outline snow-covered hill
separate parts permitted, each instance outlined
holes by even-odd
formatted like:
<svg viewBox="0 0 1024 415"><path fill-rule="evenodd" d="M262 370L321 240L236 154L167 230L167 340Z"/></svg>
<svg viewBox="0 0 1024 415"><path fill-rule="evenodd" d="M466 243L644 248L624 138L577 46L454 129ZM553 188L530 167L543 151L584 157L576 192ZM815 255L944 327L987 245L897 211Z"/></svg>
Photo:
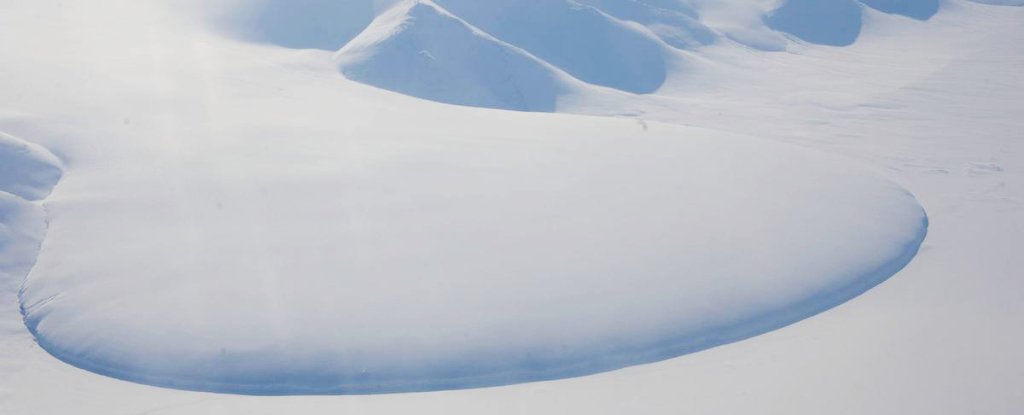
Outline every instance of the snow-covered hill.
<svg viewBox="0 0 1024 415"><path fill-rule="evenodd" d="M395 7L380 17L337 54L340 70L347 78L410 95L447 103L493 108L540 111L555 111L557 95L573 89L584 89L585 85L525 51L494 38L430 2L414 2Z"/></svg>
<svg viewBox="0 0 1024 415"><path fill-rule="evenodd" d="M866 13L882 13L928 21L939 9L939 0L788 0L777 2L734 0L719 2L671 0L499 0L483 2L472 0L302 0L294 2L263 0L244 2L226 8L218 22L229 20L228 31L246 38L294 48L343 49L339 56L341 70L351 79L385 89L446 103L526 111L555 112L560 95L587 94L585 84L649 95L662 87L669 72L682 70L694 60L692 51L720 42L733 42L763 50L783 50L790 39L821 45L849 46L859 39ZM550 67L577 79L567 81L560 73L550 74Z"/></svg>

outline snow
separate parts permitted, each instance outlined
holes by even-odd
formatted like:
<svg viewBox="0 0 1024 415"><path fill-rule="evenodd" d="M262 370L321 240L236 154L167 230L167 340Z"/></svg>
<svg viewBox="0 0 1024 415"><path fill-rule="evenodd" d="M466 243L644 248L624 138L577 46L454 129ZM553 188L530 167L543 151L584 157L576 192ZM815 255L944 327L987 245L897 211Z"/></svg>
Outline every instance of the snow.
<svg viewBox="0 0 1024 415"><path fill-rule="evenodd" d="M847 46L855 42L859 36L862 24L861 11L861 6L858 2L851 0L786 0L766 17L766 23L769 27L779 31L791 34L801 39L812 43L835 46Z"/></svg>
<svg viewBox="0 0 1024 415"><path fill-rule="evenodd" d="M337 52L340 71L350 79L414 96L452 104L526 111L555 111L557 97L566 91L587 88L582 83L524 51L490 36L430 2L417 2L398 6L383 14L359 36Z"/></svg>
<svg viewBox="0 0 1024 415"><path fill-rule="evenodd" d="M1021 9L949 0L927 21L879 4L862 9L857 40L841 48L794 40L762 24L777 2L737 0L720 3L695 1L674 8L720 36L715 42L677 49L639 19L601 10L602 18L660 45L666 76L654 92L639 96L583 83L570 71L445 6L425 10L458 35L435 40L449 54L470 43L520 56L571 86L553 96L555 114L513 113L436 104L361 85L337 69L345 54L233 32L202 8L183 1L173 12L163 2L12 3L0 18L0 61L3 191L0 317L0 413L278 413L282 412L609 413L741 412L839 413L1017 413L1022 405L1020 315L1020 185ZM578 378L474 390L376 396L254 398L149 387L76 369L40 350L99 373L162 386L244 393L360 393L459 388L581 375L664 358L762 333L852 299L812 318L748 340L650 364ZM908 261L923 236L922 204L932 225L918 255L893 278L859 296ZM469 53L454 67L477 71ZM361 34L365 45L392 37ZM621 269L648 271L620 279ZM517 276L480 280L480 273ZM666 273L681 266L705 272ZM574 116L565 112L629 118Z"/></svg>
<svg viewBox="0 0 1024 415"><path fill-rule="evenodd" d="M715 33L698 20L699 16L693 8L681 2L667 1L655 1L641 2L629 0L582 0L577 3L591 6L615 18L625 22L634 22L644 26L666 43L676 48L683 49L691 49L713 43L716 39Z"/></svg>
<svg viewBox="0 0 1024 415"><path fill-rule="evenodd" d="M20 287L35 261L37 252L46 232L46 216L43 209L32 202L47 196L61 175L60 161L51 153L41 147L0 132L0 313L0 345L4 351L15 350L29 339L19 313L20 305L18 295ZM24 368L25 361L15 358L0 360L0 373L11 373ZM0 389L0 399L6 390Z"/></svg>
<svg viewBox="0 0 1024 415"><path fill-rule="evenodd" d="M497 38L521 48L587 83L637 93L654 92L666 79L667 46L651 32L614 18L597 9L566 0L507 0L484 3L472 0L440 0L436 3L475 26Z"/></svg>
<svg viewBox="0 0 1024 415"><path fill-rule="evenodd" d="M4 192L17 197L33 201L45 198L50 192L61 176L60 161L49 151L37 145L32 144L6 134L0 133L0 192Z"/></svg>
<svg viewBox="0 0 1024 415"><path fill-rule="evenodd" d="M517 126L480 114L491 125L506 125L498 132L482 133L478 125L454 126L421 121L416 127L433 133L426 137L382 126L309 134L297 123L286 128L302 137L282 140L221 121L218 136L177 137L174 157L108 161L101 166L76 165L77 182L67 184L49 202L50 231L32 275L26 280L21 297L27 325L47 351L74 365L129 380L190 389L266 394L386 392L474 387L585 374L669 357L754 335L827 309L882 281L910 260L925 235L924 213L911 196L898 187L755 141L657 125L646 133L631 122L568 118ZM275 108L265 108L252 114L269 120ZM244 155L211 149L248 147ZM309 150L294 149L296 138Z"/></svg>

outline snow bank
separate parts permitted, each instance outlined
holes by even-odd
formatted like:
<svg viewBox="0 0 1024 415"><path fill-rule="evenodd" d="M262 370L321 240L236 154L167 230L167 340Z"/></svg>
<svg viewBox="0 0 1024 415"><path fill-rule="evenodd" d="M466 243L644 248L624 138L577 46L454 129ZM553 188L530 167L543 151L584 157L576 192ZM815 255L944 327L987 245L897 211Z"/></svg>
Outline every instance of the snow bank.
<svg viewBox="0 0 1024 415"><path fill-rule="evenodd" d="M585 88L581 83L518 48L491 37L430 2L413 2L394 8L377 19L374 24L339 52L337 57L341 72L350 79L413 96L453 104L527 111L555 111L557 95L570 90Z"/></svg>
<svg viewBox="0 0 1024 415"><path fill-rule="evenodd" d="M666 78L666 51L663 43L653 35L626 24L596 9L569 0L504 0L492 2L483 2L472 0L438 0L437 4L496 38L523 49L585 82L635 93L649 93L658 89Z"/></svg>
<svg viewBox="0 0 1024 415"><path fill-rule="evenodd" d="M61 167L56 157L44 148L0 132L0 349L14 351L14 346L27 339L21 317L18 293L26 276L34 264L38 250L46 231L45 211L34 202L47 196L61 175ZM11 373L24 363L13 352L11 356L4 356L0 361L0 372Z"/></svg>

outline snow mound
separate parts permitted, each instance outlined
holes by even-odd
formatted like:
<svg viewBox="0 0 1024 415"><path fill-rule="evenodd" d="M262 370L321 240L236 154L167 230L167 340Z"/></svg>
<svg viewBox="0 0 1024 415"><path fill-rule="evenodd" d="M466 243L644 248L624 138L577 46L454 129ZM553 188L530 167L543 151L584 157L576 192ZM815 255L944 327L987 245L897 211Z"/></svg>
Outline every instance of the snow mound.
<svg viewBox="0 0 1024 415"><path fill-rule="evenodd" d="M381 16L366 30L338 53L337 58L342 73L348 78L371 85L422 98L453 104L527 111L554 111L558 94L576 87L571 78L525 52L489 36L430 2L421 1L394 8Z"/></svg>
<svg viewBox="0 0 1024 415"><path fill-rule="evenodd" d="M940 0L785 0L769 11L771 4L756 2L694 3L671 0L404 0L235 0L227 13L228 27L244 38L292 48L339 49L339 65L346 77L372 86L444 103L526 111L554 112L559 96L593 85L636 94L655 93L665 82L672 61L686 58L678 53L714 43L722 36L760 50L784 50L788 41L783 33L809 43L844 47L855 43L862 31L864 7L925 21L939 11ZM724 15L714 15L715 29L705 24L703 13L732 9ZM994 0L1013 5L1016 0Z"/></svg>
<svg viewBox="0 0 1024 415"><path fill-rule="evenodd" d="M40 200L47 196L60 178L62 173L60 161L52 153L41 147L0 132L0 192L6 192L27 200Z"/></svg>
<svg viewBox="0 0 1024 415"><path fill-rule="evenodd" d="M805 41L818 44L837 46L845 46L853 44L859 36L862 28L862 5L852 0L787 0L765 18L765 22L770 28L790 34Z"/></svg>
<svg viewBox="0 0 1024 415"><path fill-rule="evenodd" d="M869 7L887 13L903 15L909 17L920 20L926 20L930 18L938 12L940 4L940 0L860 0L860 2Z"/></svg>
<svg viewBox="0 0 1024 415"><path fill-rule="evenodd" d="M794 36L800 39L811 43L834 46L847 46L853 44L859 38L863 25L863 10L865 6L885 13L901 15L919 20L928 20L940 10L940 0L786 0L765 17L765 24L771 28Z"/></svg>
<svg viewBox="0 0 1024 415"><path fill-rule="evenodd" d="M670 45L679 49L691 49L712 43L716 40L717 35L699 21L699 17L696 11L680 2L664 1L658 2L631 0L577 0L578 3L587 5L618 19L623 21L639 23Z"/></svg>
<svg viewBox="0 0 1024 415"><path fill-rule="evenodd" d="M658 89L666 79L666 47L656 36L633 25L629 25L598 10L570 0L505 0L482 2L474 0L442 0L435 2L460 18L498 39L523 49L552 65L587 83L609 87L633 93L649 93Z"/></svg>
<svg viewBox="0 0 1024 415"><path fill-rule="evenodd" d="M583 375L672 357L764 333L838 305L890 277L913 257L926 232L925 214L912 196L896 185L860 173L841 162L753 139L653 123L641 129L635 121L475 110L407 101L403 108L375 107L403 122L364 122L357 116L336 124L338 108L373 104L374 95L356 99L328 88L308 88L312 101L332 110L299 114L252 100L242 116L218 119L217 129L174 135L174 152L154 151L168 144L162 137L134 140L129 150L148 157L105 157L102 163L82 163L49 201L50 227L38 261L21 292L26 324L42 347L65 362L105 375L166 387L251 394L356 394L469 388ZM413 15L446 18L427 5ZM113 140L92 151L109 155Z"/></svg>

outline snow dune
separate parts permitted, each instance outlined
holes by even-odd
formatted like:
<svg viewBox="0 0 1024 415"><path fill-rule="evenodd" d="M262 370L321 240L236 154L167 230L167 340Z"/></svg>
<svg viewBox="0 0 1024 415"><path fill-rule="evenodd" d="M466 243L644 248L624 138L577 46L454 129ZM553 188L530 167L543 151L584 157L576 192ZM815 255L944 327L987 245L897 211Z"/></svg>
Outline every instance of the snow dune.
<svg viewBox="0 0 1024 415"><path fill-rule="evenodd" d="M340 71L350 79L414 96L452 104L531 111L555 111L557 97L561 92L587 87L559 70L516 47L493 38L430 2L416 2L394 8L380 17L367 29L338 53Z"/></svg>
<svg viewBox="0 0 1024 415"><path fill-rule="evenodd" d="M339 68L346 77L378 87L414 96L452 104L525 111L555 112L558 96L570 93L600 93L606 87L632 92L652 92L664 82L666 71L666 46L653 34L625 24L593 8L561 0L484 3L469 1L447 0L436 2L424 1L404 2L382 14L370 26L337 53ZM665 23L661 32L679 42L699 42L696 37L671 31ZM622 13L651 11L627 9ZM646 16L650 23L657 16Z"/></svg>
<svg viewBox="0 0 1024 415"><path fill-rule="evenodd" d="M436 3L495 37L521 48L587 83L635 93L647 93L655 91L664 82L666 75L667 47L653 35L612 17L597 9L566 0L507 0L491 3L486 3L470 0L440 0Z"/></svg>
<svg viewBox="0 0 1024 415"><path fill-rule="evenodd" d="M670 70L689 59L687 53L727 38L761 50L781 50L786 48L785 34L805 42L834 46L848 46L860 38L865 8L926 21L939 11L939 0L787 0L769 5L736 0L721 2L657 0L498 0L485 2L472 0L298 0L235 0L216 20L229 31L246 40L271 43L285 47L339 50L339 68L348 78L395 92L451 104L524 111L555 112L561 95L592 94L604 87L635 94L653 94L662 87ZM717 24L707 26L702 19L706 10ZM720 12L728 9L723 20Z"/></svg>

